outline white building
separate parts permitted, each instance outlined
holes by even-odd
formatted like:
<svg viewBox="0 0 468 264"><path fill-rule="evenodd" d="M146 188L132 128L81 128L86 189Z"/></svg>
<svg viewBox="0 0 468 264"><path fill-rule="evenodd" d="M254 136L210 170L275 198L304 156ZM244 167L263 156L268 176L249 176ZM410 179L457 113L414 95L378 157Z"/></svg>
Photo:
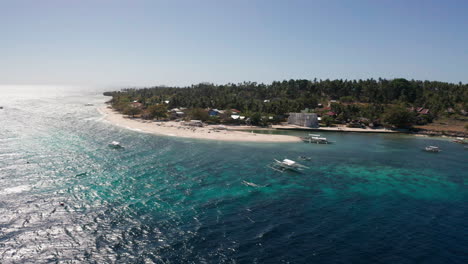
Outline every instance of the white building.
<svg viewBox="0 0 468 264"><path fill-rule="evenodd" d="M317 114L313 113L289 113L288 121L288 125L289 124L306 127L317 128L319 127Z"/></svg>

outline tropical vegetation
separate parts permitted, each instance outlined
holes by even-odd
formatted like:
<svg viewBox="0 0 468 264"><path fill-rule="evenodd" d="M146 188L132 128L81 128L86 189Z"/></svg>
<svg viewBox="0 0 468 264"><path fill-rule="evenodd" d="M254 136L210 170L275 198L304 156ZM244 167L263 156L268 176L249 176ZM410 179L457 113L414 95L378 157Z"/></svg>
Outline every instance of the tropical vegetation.
<svg viewBox="0 0 468 264"><path fill-rule="evenodd" d="M186 108L188 118L208 120L212 119L206 113L206 109L238 109L246 116L259 123L277 122L283 120L291 112L316 112L324 117L324 121L328 126L337 123L347 123L359 120L369 123L384 124L396 127L410 127L415 124L427 124L437 117L464 116L468 107L468 84L431 81L408 80L401 78L389 80L381 78L361 80L293 80L277 81L267 84L253 82L233 83L219 85L208 83L203 83L186 87L174 87L158 86L146 88L129 88L113 92L106 92L105 95L112 96L110 102L113 108L126 114L134 116L139 114L149 119L158 118L167 118L167 109L180 108ZM427 109L422 115L418 109ZM132 106L135 102L139 103L138 107Z"/></svg>

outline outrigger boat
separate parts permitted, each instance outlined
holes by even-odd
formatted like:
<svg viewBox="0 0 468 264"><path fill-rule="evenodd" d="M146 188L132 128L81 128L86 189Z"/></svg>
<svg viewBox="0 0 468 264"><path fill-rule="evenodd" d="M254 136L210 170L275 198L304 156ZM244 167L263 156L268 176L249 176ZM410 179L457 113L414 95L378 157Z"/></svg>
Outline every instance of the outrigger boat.
<svg viewBox="0 0 468 264"><path fill-rule="evenodd" d="M439 152L441 151L439 147L435 146L426 146L424 150L428 152Z"/></svg>
<svg viewBox="0 0 468 264"><path fill-rule="evenodd" d="M119 143L121 142L116 141L112 141L109 145L109 147L117 149L123 148L123 146Z"/></svg>
<svg viewBox="0 0 468 264"><path fill-rule="evenodd" d="M274 159L274 162L267 167L269 167L274 170L281 172L288 170L296 172L300 172L308 167L298 163L294 161L289 159L285 159L282 161L281 161Z"/></svg>
<svg viewBox="0 0 468 264"><path fill-rule="evenodd" d="M316 134L309 134L309 135L305 137L301 137L302 141L306 143L326 144L332 143L326 139L328 138L326 138Z"/></svg>
<svg viewBox="0 0 468 264"><path fill-rule="evenodd" d="M298 159L306 161L310 161L313 159L311 157L303 156L299 156Z"/></svg>
<svg viewBox="0 0 468 264"><path fill-rule="evenodd" d="M468 141L465 141L465 139L460 137L458 137L454 140L452 140L452 142L462 144L468 144Z"/></svg>

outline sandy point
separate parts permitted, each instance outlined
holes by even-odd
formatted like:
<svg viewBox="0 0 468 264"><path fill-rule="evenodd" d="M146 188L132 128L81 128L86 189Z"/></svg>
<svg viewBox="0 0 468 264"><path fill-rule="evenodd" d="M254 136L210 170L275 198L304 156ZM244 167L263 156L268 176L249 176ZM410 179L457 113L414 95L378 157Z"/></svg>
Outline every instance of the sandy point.
<svg viewBox="0 0 468 264"><path fill-rule="evenodd" d="M238 131L227 129L222 129L217 125L209 125L202 127L194 127L186 126L181 122L168 121L166 122L157 122L127 117L117 112L110 108L104 106L97 109L104 117L104 119L113 124L118 126L136 131L161 135L172 136L184 138L190 138L211 140L224 141L253 142L301 142L300 138L295 136L283 135L260 134L243 131Z"/></svg>

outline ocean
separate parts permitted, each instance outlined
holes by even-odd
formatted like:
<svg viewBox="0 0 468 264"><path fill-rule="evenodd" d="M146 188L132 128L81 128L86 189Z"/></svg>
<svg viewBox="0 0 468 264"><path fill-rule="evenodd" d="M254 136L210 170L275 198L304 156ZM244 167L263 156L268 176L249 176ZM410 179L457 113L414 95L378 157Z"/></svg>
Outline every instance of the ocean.
<svg viewBox="0 0 468 264"><path fill-rule="evenodd" d="M118 127L106 122L95 108L108 99L94 90L43 88L40 93L33 87L21 90L14 87L2 86L0 92L0 145L0 263L468 263L468 150L448 139L389 134L330 133L323 134L335 144L321 145L298 143L240 143L185 139L147 134ZM310 157L311 161L300 161L309 168L302 173L277 172L267 167L273 160L286 158L297 160L300 155ZM443 151L439 153L428 153L421 150L428 145L438 145ZM119 141L126 147L120 150L108 148L108 144L114 140ZM304 135L308 132L287 132L294 135ZM83 106L91 102L95 106Z"/></svg>

